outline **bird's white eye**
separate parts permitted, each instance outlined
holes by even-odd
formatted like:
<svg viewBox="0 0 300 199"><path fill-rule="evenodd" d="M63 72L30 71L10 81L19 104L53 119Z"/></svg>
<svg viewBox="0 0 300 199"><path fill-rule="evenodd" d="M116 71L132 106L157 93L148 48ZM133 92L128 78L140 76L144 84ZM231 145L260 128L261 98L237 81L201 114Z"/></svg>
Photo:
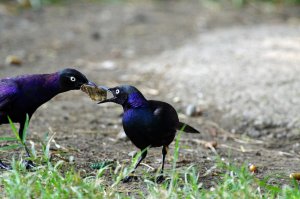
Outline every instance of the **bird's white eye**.
<svg viewBox="0 0 300 199"><path fill-rule="evenodd" d="M73 82L77 81L76 80L76 78L72 76L71 78L70 76L70 80Z"/></svg>
<svg viewBox="0 0 300 199"><path fill-rule="evenodd" d="M118 94L119 94L120 90L118 89L116 89L115 93Z"/></svg>

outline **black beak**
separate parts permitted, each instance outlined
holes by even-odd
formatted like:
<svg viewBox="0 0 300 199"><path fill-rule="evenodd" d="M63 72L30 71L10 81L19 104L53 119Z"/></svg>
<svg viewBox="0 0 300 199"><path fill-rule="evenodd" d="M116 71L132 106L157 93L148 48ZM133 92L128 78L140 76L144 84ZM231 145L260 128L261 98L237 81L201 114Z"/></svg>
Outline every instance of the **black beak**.
<svg viewBox="0 0 300 199"><path fill-rule="evenodd" d="M104 89L105 90L111 93L113 96L112 98L109 98L99 102L97 103L100 104L108 102L114 102L114 101L116 98L110 88L109 88L105 86L99 86L98 88Z"/></svg>
<svg viewBox="0 0 300 199"><path fill-rule="evenodd" d="M87 85L93 87L97 87L97 85L93 82L87 80L87 81L83 83L83 82L77 84L77 87L80 89L83 85Z"/></svg>
<svg viewBox="0 0 300 199"><path fill-rule="evenodd" d="M97 85L93 82L87 81L89 82L85 84L87 85L97 87Z"/></svg>
<svg viewBox="0 0 300 199"><path fill-rule="evenodd" d="M109 88L105 86L98 86L98 88L100 88L106 91L107 91L111 92Z"/></svg>

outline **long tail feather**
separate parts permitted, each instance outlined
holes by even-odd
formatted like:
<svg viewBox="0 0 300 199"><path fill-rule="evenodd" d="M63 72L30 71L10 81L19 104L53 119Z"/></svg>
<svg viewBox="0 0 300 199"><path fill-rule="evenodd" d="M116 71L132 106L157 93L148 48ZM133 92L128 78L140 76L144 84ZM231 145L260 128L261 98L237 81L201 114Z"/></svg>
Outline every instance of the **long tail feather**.
<svg viewBox="0 0 300 199"><path fill-rule="evenodd" d="M187 133L200 133L199 131L187 124L182 122L179 122L179 124L177 128L177 130L182 130Z"/></svg>

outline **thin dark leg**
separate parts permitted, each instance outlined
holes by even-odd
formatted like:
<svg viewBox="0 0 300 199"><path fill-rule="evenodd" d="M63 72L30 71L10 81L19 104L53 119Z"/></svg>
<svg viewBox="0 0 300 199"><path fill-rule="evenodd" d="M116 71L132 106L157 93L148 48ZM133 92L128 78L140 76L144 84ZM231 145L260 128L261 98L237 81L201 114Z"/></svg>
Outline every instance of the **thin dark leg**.
<svg viewBox="0 0 300 199"><path fill-rule="evenodd" d="M0 167L1 169L10 170L12 169L11 166L9 166L5 164L0 160Z"/></svg>
<svg viewBox="0 0 300 199"><path fill-rule="evenodd" d="M139 166L143 159L145 159L145 158L147 155L147 150L146 150L142 152L141 156L140 156L138 161L136 165L135 166L134 170L136 170L138 166Z"/></svg>
<svg viewBox="0 0 300 199"><path fill-rule="evenodd" d="M31 160L26 160L25 163L26 169L31 169L37 166L32 162L34 161ZM25 143L25 149L27 154L27 158L28 156L30 159L30 154L28 149Z"/></svg>
<svg viewBox="0 0 300 199"><path fill-rule="evenodd" d="M168 151L168 146L163 146L162 153L162 166L160 174L160 176L158 176L157 180L156 178L157 183L161 183L164 179L163 174L164 170L165 158Z"/></svg>
<svg viewBox="0 0 300 199"><path fill-rule="evenodd" d="M31 169L35 167L35 165L31 160L27 160L26 162L25 160L26 169ZM22 123L20 123L19 133L19 137L22 138L23 136L24 127L25 125L23 121ZM26 144L27 143L24 143L27 157L29 157L30 159L31 155L30 157L30 152Z"/></svg>
<svg viewBox="0 0 300 199"><path fill-rule="evenodd" d="M162 153L162 167L161 172L162 174L164 170L165 158L166 157L168 150L168 146L163 146Z"/></svg>
<svg viewBox="0 0 300 199"><path fill-rule="evenodd" d="M136 164L134 169L129 176L126 176L123 180L124 183L132 181L132 180L134 177L133 175L135 171L142 161L147 155L147 150L145 150L145 152L144 150L139 158L137 163Z"/></svg>

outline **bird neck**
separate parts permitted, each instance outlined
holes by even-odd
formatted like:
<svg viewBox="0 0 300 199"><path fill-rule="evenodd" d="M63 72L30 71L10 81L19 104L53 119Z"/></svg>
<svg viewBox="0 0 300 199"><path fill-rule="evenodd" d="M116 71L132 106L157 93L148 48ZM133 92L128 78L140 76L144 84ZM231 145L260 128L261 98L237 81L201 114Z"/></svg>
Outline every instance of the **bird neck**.
<svg viewBox="0 0 300 199"><path fill-rule="evenodd" d="M51 74L46 74L44 77L44 82L43 87L46 91L47 89L51 92L48 94L56 95L60 93L65 92L65 91L61 89L59 77L59 74L57 73L53 73Z"/></svg>
<svg viewBox="0 0 300 199"><path fill-rule="evenodd" d="M54 73L50 74L46 74L34 75L26 76L19 78L19 82L27 93L26 94L26 95L31 96L36 96L36 100L40 101L45 102L49 100L59 93L63 92L60 88L59 77L58 73Z"/></svg>
<svg viewBox="0 0 300 199"><path fill-rule="evenodd" d="M145 107L149 106L149 103L147 99L140 93L139 93L135 92L137 93L132 93L128 96L128 100L127 101L123 106L124 111L128 110L129 109L136 108Z"/></svg>

